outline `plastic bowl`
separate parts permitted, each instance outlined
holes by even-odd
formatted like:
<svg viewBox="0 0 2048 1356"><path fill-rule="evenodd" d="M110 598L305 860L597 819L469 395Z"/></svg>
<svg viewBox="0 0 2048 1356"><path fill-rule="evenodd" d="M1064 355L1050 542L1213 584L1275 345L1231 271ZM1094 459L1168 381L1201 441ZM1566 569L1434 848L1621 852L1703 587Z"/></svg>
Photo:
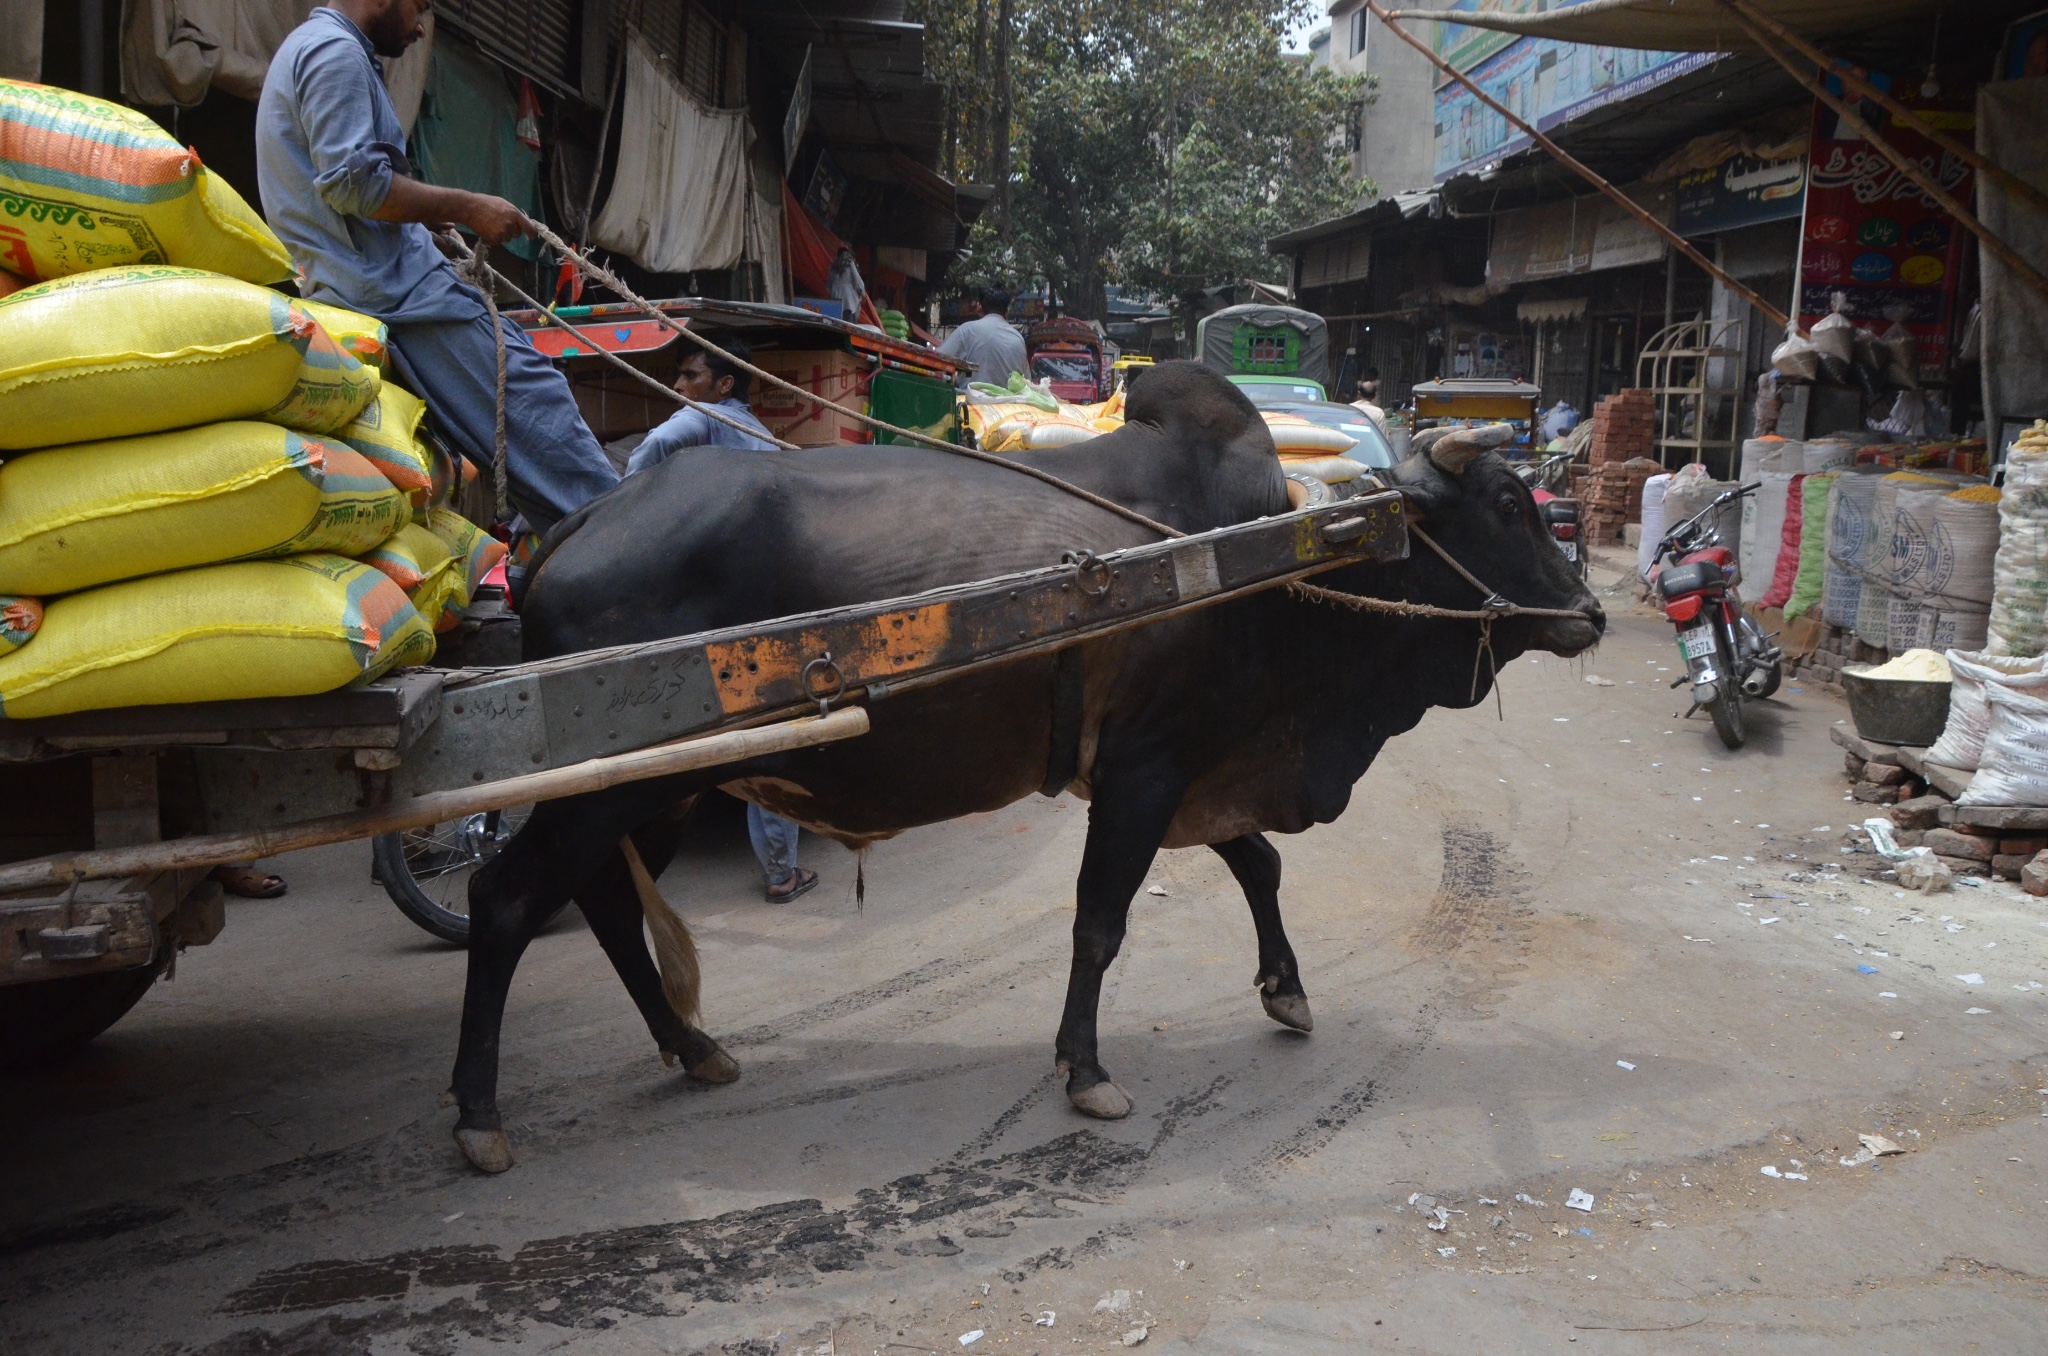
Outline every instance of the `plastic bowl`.
<svg viewBox="0 0 2048 1356"><path fill-rule="evenodd" d="M1844 668L1841 677L1855 729L1862 739L1921 748L1933 744L1941 735L1949 713L1951 683L1868 678L1863 671Z"/></svg>

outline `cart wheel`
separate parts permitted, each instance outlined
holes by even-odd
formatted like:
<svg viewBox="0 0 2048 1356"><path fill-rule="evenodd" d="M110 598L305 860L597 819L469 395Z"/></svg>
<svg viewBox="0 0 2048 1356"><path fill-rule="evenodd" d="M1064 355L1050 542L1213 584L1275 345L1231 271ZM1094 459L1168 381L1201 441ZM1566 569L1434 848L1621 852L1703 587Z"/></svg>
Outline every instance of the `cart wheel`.
<svg viewBox="0 0 2048 1356"><path fill-rule="evenodd" d="M119 1020L143 997L169 963L176 947L167 941L156 961L141 967L12 985L0 986L0 1069L15 1070L52 1062L76 1051Z"/></svg>
<svg viewBox="0 0 2048 1356"><path fill-rule="evenodd" d="M440 939L466 947L469 937L468 886L475 869L495 855L523 825L534 807L522 806L507 810L485 812L415 830L382 835L373 840L374 876L400 910L417 925Z"/></svg>

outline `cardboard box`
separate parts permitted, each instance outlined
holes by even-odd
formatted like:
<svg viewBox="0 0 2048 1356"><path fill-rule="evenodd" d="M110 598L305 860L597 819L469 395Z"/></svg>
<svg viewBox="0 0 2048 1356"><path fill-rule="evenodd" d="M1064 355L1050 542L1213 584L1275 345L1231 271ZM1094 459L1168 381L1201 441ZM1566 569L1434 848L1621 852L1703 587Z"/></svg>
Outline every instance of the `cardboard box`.
<svg viewBox="0 0 2048 1356"><path fill-rule="evenodd" d="M835 350L769 350L754 354L754 364L786 381L865 414L871 373L866 357ZM757 381L749 402L755 414L776 438L802 446L815 446L870 442L869 427L790 393Z"/></svg>

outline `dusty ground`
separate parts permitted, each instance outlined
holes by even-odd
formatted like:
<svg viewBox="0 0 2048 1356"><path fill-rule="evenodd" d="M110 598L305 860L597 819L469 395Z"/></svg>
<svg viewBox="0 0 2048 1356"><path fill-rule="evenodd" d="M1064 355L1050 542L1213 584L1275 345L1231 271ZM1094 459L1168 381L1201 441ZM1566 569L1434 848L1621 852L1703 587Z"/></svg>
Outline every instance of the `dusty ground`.
<svg viewBox="0 0 2048 1356"><path fill-rule="evenodd" d="M1505 678L1505 711L1438 712L1386 752L1341 822L1286 841L1283 901L1319 1023L1312 1038L1281 1031L1258 1010L1250 919L1221 862L1202 850L1163 854L1104 997L1104 1060L1140 1100L1127 1122L1088 1123L1066 1108L1050 1069L1084 807L1043 801L908 835L870 854L866 909L854 909L852 857L813 846L825 885L791 907L760 904L738 821L727 818L664 881L703 942L709 1023L747 1067L740 1084L710 1091L664 1070L581 920L561 923L528 953L506 1027L503 1102L520 1164L498 1180L462 1168L437 1101L452 1056L464 960L409 925L370 884L362 846L288 858L289 899L232 904L229 928L79 1062L0 1093L0 1348L26 1353L953 1352L1078 1352L1131 1342L1182 1352L1463 1351L2019 1351L2048 1346L2047 1122L2048 911L2004 885L1907 900L1843 845L1854 814L1827 729L1845 710L1799 691L1752 713L1752 744L1731 755L1666 687L1675 653L1665 624L1612 594L1613 635L1589 661L1521 660ZM1859 1132L1883 1133L1909 1152L1846 1168Z"/></svg>

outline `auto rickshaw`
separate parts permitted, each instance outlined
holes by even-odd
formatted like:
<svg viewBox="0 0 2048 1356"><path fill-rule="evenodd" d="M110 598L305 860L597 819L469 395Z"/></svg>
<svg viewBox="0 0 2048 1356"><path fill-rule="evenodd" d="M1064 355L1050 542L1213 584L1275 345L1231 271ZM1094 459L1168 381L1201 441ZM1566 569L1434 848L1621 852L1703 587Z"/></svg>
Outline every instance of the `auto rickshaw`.
<svg viewBox="0 0 2048 1356"><path fill-rule="evenodd" d="M1106 399L1110 390L1109 364L1105 361L1104 340L1088 322L1070 317L1045 318L1031 326L1026 334L1027 359L1032 381L1047 382L1051 393L1060 399L1079 404L1090 404Z"/></svg>
<svg viewBox="0 0 2048 1356"><path fill-rule="evenodd" d="M1224 308L1202 319L1197 326L1197 350L1201 362L1239 385L1256 404L1262 400L1327 400L1329 373L1327 324L1321 316L1295 307L1251 302Z"/></svg>
<svg viewBox="0 0 2048 1356"><path fill-rule="evenodd" d="M1524 381L1501 378L1446 378L1419 383L1412 388L1416 429L1445 425L1509 422L1516 426L1515 448L1524 453L1531 446L1536 427L1536 411L1543 394L1540 387Z"/></svg>

